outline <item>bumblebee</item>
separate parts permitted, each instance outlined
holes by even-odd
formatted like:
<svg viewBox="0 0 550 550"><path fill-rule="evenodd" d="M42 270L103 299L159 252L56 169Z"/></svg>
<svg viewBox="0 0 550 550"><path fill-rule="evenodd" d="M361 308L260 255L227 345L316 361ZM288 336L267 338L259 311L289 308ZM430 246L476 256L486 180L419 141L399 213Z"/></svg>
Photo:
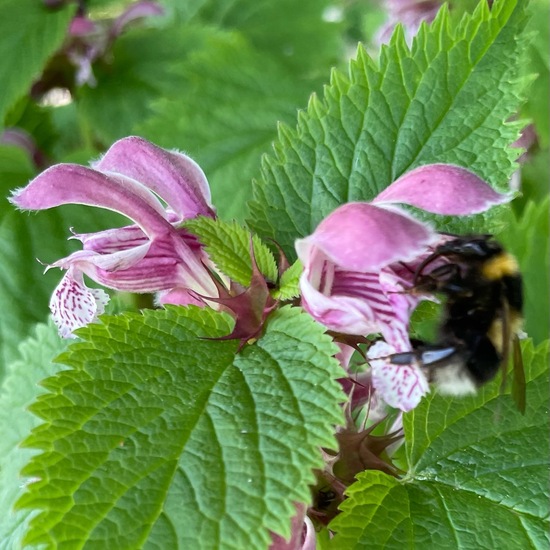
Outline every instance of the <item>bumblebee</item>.
<svg viewBox="0 0 550 550"><path fill-rule="evenodd" d="M440 245L420 265L414 274L412 293L439 293L445 298L443 318L440 324L436 343L415 342L413 351L395 354L390 357L390 362L397 365L415 363L425 371L430 381L435 383L442 393L456 395L475 392L478 387L494 378L501 367L506 372L509 355L513 348L514 362L514 385L513 394L520 410L525 409L525 398L521 394L525 387L517 334L521 331L523 299L522 278L515 258L489 235L471 235L452 238Z"/></svg>

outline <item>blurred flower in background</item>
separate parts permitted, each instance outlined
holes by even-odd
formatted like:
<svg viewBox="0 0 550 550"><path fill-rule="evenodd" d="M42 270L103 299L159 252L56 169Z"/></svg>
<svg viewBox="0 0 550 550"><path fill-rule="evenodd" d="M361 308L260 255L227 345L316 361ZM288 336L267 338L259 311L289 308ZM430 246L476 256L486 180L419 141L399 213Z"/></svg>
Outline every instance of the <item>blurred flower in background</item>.
<svg viewBox="0 0 550 550"><path fill-rule="evenodd" d="M165 10L158 2L142 0L129 5L120 15L113 19L93 20L88 16L83 5L79 7L78 12L69 25L64 46L51 60L40 79L34 83L32 90L32 96L40 101L52 89L56 90L63 89L69 90L85 85L95 87L97 83L93 70L93 64L100 60L109 62L112 48L118 37L125 31L131 23L148 18L163 15ZM63 2L46 2L49 7L58 8ZM50 102L46 97L45 102Z"/></svg>
<svg viewBox="0 0 550 550"><path fill-rule="evenodd" d="M440 0L384 0L382 3L388 15L388 20L380 29L375 39L375 43L383 44L388 42L397 24L402 24L404 29L406 41L410 44L413 38L424 21L430 24L443 4Z"/></svg>

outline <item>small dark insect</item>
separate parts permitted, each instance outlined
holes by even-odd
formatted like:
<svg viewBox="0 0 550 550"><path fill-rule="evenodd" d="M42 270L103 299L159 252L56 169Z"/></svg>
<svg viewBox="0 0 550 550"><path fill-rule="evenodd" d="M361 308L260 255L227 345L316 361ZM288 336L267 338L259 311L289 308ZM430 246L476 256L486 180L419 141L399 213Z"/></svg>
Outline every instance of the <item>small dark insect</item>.
<svg viewBox="0 0 550 550"><path fill-rule="evenodd" d="M425 370L429 379L437 385L442 393L457 395L474 392L478 387L494 378L500 368L506 373L509 356L513 347L514 371L514 387L512 393L520 411L525 411L525 382L518 337L522 323L522 308L523 304L522 281L516 259L489 235L459 236L438 246L433 253L422 262L415 274L412 292L421 293L441 293L445 298L444 313L436 343L417 342L413 351L395 354L388 359L395 365L415 363ZM436 259L438 266L430 270Z"/></svg>
<svg viewBox="0 0 550 550"><path fill-rule="evenodd" d="M325 510L330 508L334 501L336 501L338 497L337 493L329 488L325 489L322 489L318 492L315 504L316 510Z"/></svg>

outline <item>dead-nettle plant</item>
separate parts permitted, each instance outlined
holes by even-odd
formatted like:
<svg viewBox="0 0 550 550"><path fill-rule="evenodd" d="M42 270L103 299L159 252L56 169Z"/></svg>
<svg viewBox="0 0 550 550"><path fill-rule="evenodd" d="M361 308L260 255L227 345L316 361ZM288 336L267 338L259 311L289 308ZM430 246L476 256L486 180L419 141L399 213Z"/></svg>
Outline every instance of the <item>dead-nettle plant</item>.
<svg viewBox="0 0 550 550"><path fill-rule="evenodd" d="M67 227L79 248L58 258L39 257L49 271L60 270L63 276L51 296L50 311L62 341L39 330L36 338L50 355L32 385L44 378L42 395L32 394L30 412L42 422L29 421L23 447L11 450L25 481L5 490L14 515L0 518L0 534L23 526L11 539L46 548L248 548L299 549L404 546L444 547L450 539L462 541L457 547L504 547L508 539L501 533L479 533L479 518L494 512L510 532L516 548L535 546L546 537L542 485L534 482L543 462L524 456L526 446L542 457L546 448L540 430L544 421L547 347L522 342L528 402L524 416L518 414L499 380L462 400L434 392L424 358L446 352L421 331L442 322L436 310L463 267L441 253L460 233L480 238L504 225L513 195L508 184L522 150L513 147L525 123L516 115L529 79L519 77L518 64L524 43L525 7L522 1L485 2L459 22L433 2L424 2L428 15L412 10L412 3L387 3L409 27L407 35L399 25L375 62L361 45L347 75L334 70L322 98L314 95L292 129L282 123L272 152L264 158L249 204L247 225L219 218L205 171L185 153L160 147L137 135L118 140L88 166L64 163L50 166L10 196L17 210L38 211L78 204L117 213L129 221L93 232ZM139 2L103 30L100 49L90 49L97 30L88 19L76 16L62 53L78 65L78 83L95 83L91 65L108 56L127 19L161 13L156 3ZM118 312L109 301L121 292L153 296L148 309ZM533 502L514 501L514 486L526 482ZM31 341L21 351L29 358L40 348ZM230 201L238 182L228 182L228 195L221 199Z"/></svg>
<svg viewBox="0 0 550 550"><path fill-rule="evenodd" d="M85 286L84 275L110 289L156 294L159 304L197 305L233 314L237 330L226 336L240 339L243 346L260 335L269 314L289 303L276 298L278 285L289 266L284 257L280 257L278 276L272 281L259 270L252 245L247 261L253 271L249 286L234 280L210 258L198 236L186 227L185 222L200 217L216 220L206 177L200 167L187 156L176 151L166 151L138 137L129 137L116 142L91 168L69 164L59 164L48 169L11 197L11 202L23 210L41 210L72 203L111 209L127 216L135 224L71 237L82 241L83 249L49 265L67 271L49 301L52 315L62 337L74 337L75 330L97 320L109 298L105 291ZM471 215L510 200L511 196L498 193L476 175L461 167L443 164L433 164L420 167L402 176L370 202L351 202L338 208L322 221L312 235L296 241L296 250L303 267L299 284L301 301L294 301L327 329L348 336L368 336L380 334L393 352L410 351L409 326L411 314L420 301L431 296L406 293L414 286L414 277L423 261L447 238L396 205L406 204L441 215ZM405 411L412 410L429 390L425 375L415 365L392 365L375 360L372 370L372 398ZM345 368L350 355L344 339L339 355ZM252 327L249 332L241 330L243 326Z"/></svg>
<svg viewBox="0 0 550 550"><path fill-rule="evenodd" d="M277 270L268 267L276 262L266 242L255 239L245 229L216 220L206 177L198 165L186 155L158 147L136 136L117 141L92 167L61 163L48 169L10 197L13 204L24 210L41 210L72 203L114 210L128 217L135 224L71 237L80 241L84 248L46 267L67 271L50 299L50 308L61 337L75 338L79 328L98 322L109 298L103 289L86 287L84 275L108 289L156 294L158 304L194 305L221 314L226 311L234 328L225 334L207 330L199 337L217 341L238 340L235 360L246 345L252 350L274 318L288 334L302 309L325 329L317 332L320 341L330 337L335 343L332 354L343 368L337 379L345 393L335 392L335 401L346 413L346 425L335 432L340 452L323 451L325 466L320 471L316 501L312 504L312 516L323 519L327 514L323 498L340 503L345 487L364 469L377 469L395 476L400 470L392 464L387 448L402 442L402 423L400 414L384 436L372 432L390 414L390 407L410 412L430 390L427 378L416 364L396 365L371 355L410 351L409 325L411 314L422 299L436 299L429 294L409 293L419 266L448 238L398 205L408 205L441 215L462 216L481 212L510 199L464 168L446 164L426 165L406 173L369 202L348 202L335 210L320 223L312 235L296 240L297 268L291 268L280 251ZM347 371L352 354L371 336L379 340L354 368L361 367L362 373ZM241 262L248 276L232 278L232 264ZM241 255L231 241L243 235ZM304 526L306 539L313 537L309 518ZM300 289L285 299L285 285ZM357 416L363 414L369 425L357 426ZM255 391L261 391L266 379L257 379ZM306 518L303 506L298 508L302 523ZM261 261L256 257L255 246L261 250ZM291 273L293 280L283 281Z"/></svg>

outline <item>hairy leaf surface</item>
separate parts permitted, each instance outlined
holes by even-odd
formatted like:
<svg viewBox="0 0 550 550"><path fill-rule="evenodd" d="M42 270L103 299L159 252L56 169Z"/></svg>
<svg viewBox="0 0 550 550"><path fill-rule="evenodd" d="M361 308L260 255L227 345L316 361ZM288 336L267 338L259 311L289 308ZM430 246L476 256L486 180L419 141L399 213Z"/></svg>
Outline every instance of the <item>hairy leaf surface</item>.
<svg viewBox="0 0 550 550"><path fill-rule="evenodd" d="M333 425L343 420L338 403L345 397L334 379L341 375L337 362L331 356L336 349L320 327L298 308L283 308L270 318L264 336L235 356L238 342L203 339L227 334L231 329L231 318L207 309L173 307L166 311L146 312L141 316L104 317L104 325L93 325L79 333L86 341L72 345L60 360L73 367L46 381L48 391L31 409L46 422L36 429L26 444L43 450L26 468L24 474L39 478L20 501L19 506L41 509L31 525L26 543L78 547L84 542L104 548L138 547L167 548L266 548L270 541L269 530L288 536L290 517L295 513L294 502L308 502L313 468L322 466L320 447L334 447Z"/></svg>
<svg viewBox="0 0 550 550"><path fill-rule="evenodd" d="M43 3L32 0L0 0L0 82L2 82L2 91L0 95L0 127L3 123L7 110L12 107L15 102L27 92L34 81L39 78L48 60L61 45L66 35L69 23L75 8L69 5L61 10L48 10Z"/></svg>
<svg viewBox="0 0 550 550"><path fill-rule="evenodd" d="M548 341L536 349L528 342L522 346L527 377L527 409L524 417L516 410L508 390L501 395L498 380L485 387L478 395L462 399L446 398L432 394L404 418L406 442L405 453L409 474L400 481L379 472L365 471L348 491L349 498L342 506L343 513L330 524L338 532L328 548L362 548L368 545L373 548L457 548L546 548L549 543L549 492L547 474L550 462L548 419L549 396Z"/></svg>
<svg viewBox="0 0 550 550"><path fill-rule="evenodd" d="M269 280L273 282L277 281L277 266L273 255L269 249L256 235L252 236L248 230L240 226L235 222L231 223L204 217L187 221L185 225L191 232L198 236L206 251L212 260L222 272L233 280L245 286L250 284L252 272L252 263L250 245L252 240L255 260L260 272Z"/></svg>
<svg viewBox="0 0 550 550"><path fill-rule="evenodd" d="M508 147L517 137L521 123L506 122L516 111L527 79L518 78L517 58L523 44L519 36L525 24L524 3L512 1L495 2L491 10L482 1L474 14L465 16L458 28L452 28L445 8L429 27L422 27L409 50L402 33L398 29L388 47L384 47L376 64L361 47L346 76L335 70L322 98L312 97L306 112L300 113L297 128L281 127L274 154L264 159L261 177L254 187L250 224L259 234L270 236L279 242L290 257L295 239L312 233L318 223L340 204L350 201L370 200L402 174L424 164L439 162L456 164L468 168L499 188L504 188L513 172L518 151ZM467 223L440 218L437 223L448 230L467 227Z"/></svg>
<svg viewBox="0 0 550 550"><path fill-rule="evenodd" d="M44 378L52 375L64 367L51 361L65 349L67 342L60 339L52 322L50 325L38 325L31 336L20 345L18 358L7 367L5 377L0 388L0 463L0 542L0 550L11 550L19 548L30 519L36 512L31 510L13 510L16 500L23 494L26 483L32 480L22 478L20 471L36 451L21 448L20 444L39 423L39 419L27 410L28 406L41 394L46 391L38 383Z"/></svg>

